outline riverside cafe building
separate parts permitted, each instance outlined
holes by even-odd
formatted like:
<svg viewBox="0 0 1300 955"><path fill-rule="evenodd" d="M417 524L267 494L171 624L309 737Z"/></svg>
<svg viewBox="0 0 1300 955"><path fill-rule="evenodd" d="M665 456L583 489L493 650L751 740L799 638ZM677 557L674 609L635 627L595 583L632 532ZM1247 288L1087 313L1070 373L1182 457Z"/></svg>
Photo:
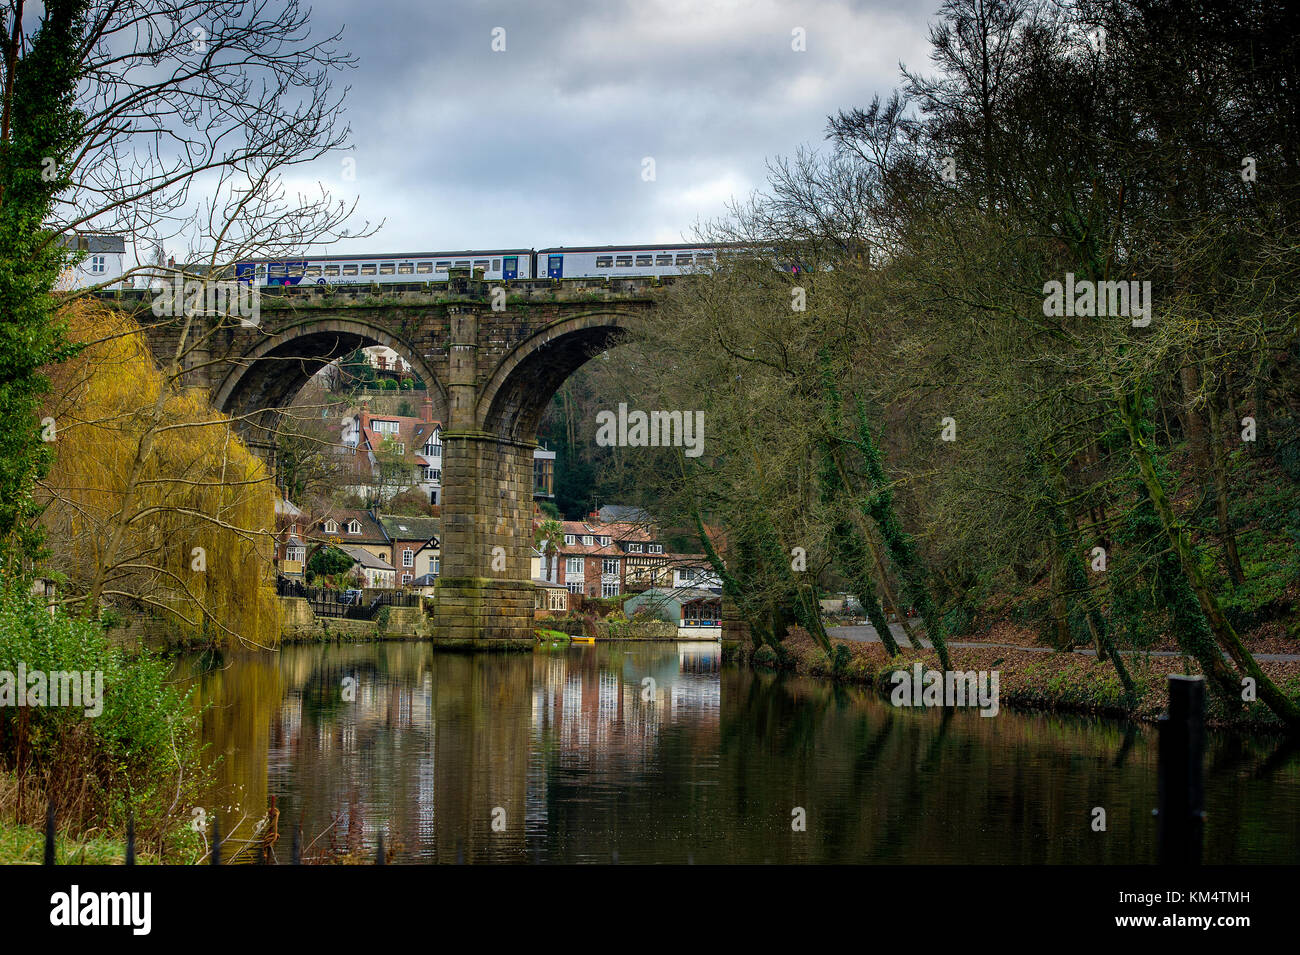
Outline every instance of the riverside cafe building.
<svg viewBox="0 0 1300 955"><path fill-rule="evenodd" d="M623 604L623 612L630 619L640 610L647 610L659 618L678 622L678 637L696 637L702 639L720 639L721 632L722 600L720 593L706 589L680 588L673 589L651 588L630 598Z"/></svg>

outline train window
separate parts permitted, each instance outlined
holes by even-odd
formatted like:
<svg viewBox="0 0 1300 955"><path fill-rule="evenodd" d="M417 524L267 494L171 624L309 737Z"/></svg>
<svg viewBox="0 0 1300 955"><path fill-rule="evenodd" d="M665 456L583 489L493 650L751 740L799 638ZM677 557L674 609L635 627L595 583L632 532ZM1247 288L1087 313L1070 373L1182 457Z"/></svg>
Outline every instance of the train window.
<svg viewBox="0 0 1300 955"><path fill-rule="evenodd" d="M613 256L609 255L596 256L596 268L609 268L613 266Z"/></svg>
<svg viewBox="0 0 1300 955"><path fill-rule="evenodd" d="M346 276L357 276L359 267L354 264L352 265L344 265L342 268L342 274Z"/></svg>
<svg viewBox="0 0 1300 955"><path fill-rule="evenodd" d="M471 264L470 260L456 260L455 267L459 269L462 268L470 268Z"/></svg>
<svg viewBox="0 0 1300 955"><path fill-rule="evenodd" d="M656 257L656 266L671 266L673 263L673 259L671 254L658 254Z"/></svg>
<svg viewBox="0 0 1300 955"><path fill-rule="evenodd" d="M488 268L489 264L488 260L476 260L474 263L474 268L481 268L485 270Z"/></svg>
<svg viewBox="0 0 1300 955"><path fill-rule="evenodd" d="M381 263L379 267L379 274L384 275L394 275L395 266L394 263L389 263Z"/></svg>
<svg viewBox="0 0 1300 955"><path fill-rule="evenodd" d="M636 265L640 267L652 266L652 256L647 254L645 255L636 255Z"/></svg>
<svg viewBox="0 0 1300 955"><path fill-rule="evenodd" d="M361 267L361 275L376 275L376 264L363 264Z"/></svg>
<svg viewBox="0 0 1300 955"><path fill-rule="evenodd" d="M321 266L308 266L304 271L304 276L308 278L315 278L321 276Z"/></svg>
<svg viewBox="0 0 1300 955"><path fill-rule="evenodd" d="M433 264L430 262L421 262L416 264L416 272L420 274L430 274L433 269Z"/></svg>
<svg viewBox="0 0 1300 955"><path fill-rule="evenodd" d="M324 268L324 274L327 276L334 276L336 277L340 275L340 266L336 265L326 265Z"/></svg>
<svg viewBox="0 0 1300 955"><path fill-rule="evenodd" d="M696 254L696 264L710 264L714 258L712 252L702 252Z"/></svg>
<svg viewBox="0 0 1300 955"><path fill-rule="evenodd" d="M447 271L451 264L450 261L440 261L435 263L435 272L443 273Z"/></svg>
<svg viewBox="0 0 1300 955"><path fill-rule="evenodd" d="M692 255L689 253L678 253L676 256L676 264L678 266L691 264L692 260Z"/></svg>
<svg viewBox="0 0 1300 955"><path fill-rule="evenodd" d="M616 267L632 267L633 258L631 255L620 255L616 257Z"/></svg>
<svg viewBox="0 0 1300 955"><path fill-rule="evenodd" d="M414 274L414 265L411 263L402 263L398 265L397 270L398 274Z"/></svg>
<svg viewBox="0 0 1300 955"><path fill-rule="evenodd" d="M497 258L492 259L492 263L491 267L493 271L499 271L501 268L501 260Z"/></svg>

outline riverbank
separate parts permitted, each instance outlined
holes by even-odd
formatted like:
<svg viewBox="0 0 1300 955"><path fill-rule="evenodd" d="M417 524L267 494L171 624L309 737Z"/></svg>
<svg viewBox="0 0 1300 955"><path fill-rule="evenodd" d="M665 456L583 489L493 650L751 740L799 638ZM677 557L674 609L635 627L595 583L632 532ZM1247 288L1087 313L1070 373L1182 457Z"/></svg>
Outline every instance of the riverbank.
<svg viewBox="0 0 1300 955"><path fill-rule="evenodd" d="M74 838L61 833L56 833L56 865L125 865L126 843L125 834L105 833ZM44 863L45 834L42 829L0 820L0 865L39 865ZM160 860L151 852L141 852L137 845L135 864L158 864Z"/></svg>
<svg viewBox="0 0 1300 955"><path fill-rule="evenodd" d="M1019 710L1068 712L1154 722L1167 707L1166 678L1168 674L1201 672L1194 662L1178 656L1125 655L1125 661L1134 684L1136 702L1126 701L1123 688L1112 666L1093 657L1071 652L1043 652L1039 649L989 646L981 647L949 647L953 670L999 671L999 705ZM832 639L833 654L842 661L838 668L808 634L793 629L779 655L769 647L753 648L749 642L723 641L723 661L759 669L780 670L840 683L871 686L887 697L894 686L890 675L897 670L909 670L919 661L926 669L942 669L937 656L932 649L905 649L891 659L881 644ZM1231 712L1211 694L1207 705L1207 722L1210 726L1256 731L1279 731L1283 726L1261 701L1246 703L1239 712ZM1260 661L1260 667L1292 697L1300 696L1300 661Z"/></svg>

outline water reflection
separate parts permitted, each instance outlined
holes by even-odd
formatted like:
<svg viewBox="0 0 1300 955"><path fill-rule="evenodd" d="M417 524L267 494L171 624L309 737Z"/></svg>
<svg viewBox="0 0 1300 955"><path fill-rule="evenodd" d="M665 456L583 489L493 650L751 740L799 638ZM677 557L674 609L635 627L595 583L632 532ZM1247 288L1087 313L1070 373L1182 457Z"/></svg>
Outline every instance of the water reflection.
<svg viewBox="0 0 1300 955"><path fill-rule="evenodd" d="M721 667L717 645L603 644L528 654L450 654L412 643L289 647L277 655L229 655L216 670L183 664L208 703L203 736L217 762L213 806L242 806L255 819L275 794L281 811L281 861L297 819L312 858L369 858L381 830L397 861L856 862L1114 863L1154 861L1155 733L1125 724L1008 712L990 720L973 711L896 710L870 693ZM1208 755L1206 862L1295 862L1300 834L1300 753L1279 741L1214 735ZM1106 809L1107 832L1091 830L1093 807ZM807 831L791 831L792 811L805 811Z"/></svg>

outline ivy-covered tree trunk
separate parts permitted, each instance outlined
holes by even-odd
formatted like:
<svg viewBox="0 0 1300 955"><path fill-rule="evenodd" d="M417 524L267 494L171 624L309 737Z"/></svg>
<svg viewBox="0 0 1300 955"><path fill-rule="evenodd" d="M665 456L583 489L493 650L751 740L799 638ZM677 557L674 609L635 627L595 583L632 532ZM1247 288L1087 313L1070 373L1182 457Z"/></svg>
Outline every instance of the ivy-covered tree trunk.
<svg viewBox="0 0 1300 955"><path fill-rule="evenodd" d="M1291 729L1300 729L1300 707L1269 679L1243 644L1223 612L1202 571L1200 552L1175 514L1160 478L1144 432L1141 412L1134 394L1123 392L1118 398L1119 408L1139 471L1163 530L1179 560L1185 578L1196 598L1219 645L1235 662L1239 672L1254 680L1260 699Z"/></svg>
<svg viewBox="0 0 1300 955"><path fill-rule="evenodd" d="M39 368L71 353L54 318L55 303L51 292L68 256L48 226L55 198L70 185L69 165L83 119L73 99L79 75L79 54L88 0L47 0L41 26L23 56L12 48L7 52L3 109L5 126L0 137L0 418L5 424L0 430L0 564L10 573L20 572L23 558L32 556L39 547L39 535L27 525L39 509L32 495L37 482L48 472L58 423L42 425L36 418L39 397L49 385ZM15 17L22 18L22 6L16 7Z"/></svg>
<svg viewBox="0 0 1300 955"><path fill-rule="evenodd" d="M871 572L871 549L847 514L838 513L843 506L845 490L844 470L837 451L837 444L840 440L840 396L835 386L827 352L823 349L819 355L822 367L822 385L827 419L825 423L826 431L819 442L821 457L820 494L822 504L835 512L830 535L830 546L837 566L861 604L868 619L891 657L898 655L900 650L876 594Z"/></svg>
<svg viewBox="0 0 1300 955"><path fill-rule="evenodd" d="M911 536L904 532L893 505L893 498L884 474L880 453L869 428L864 405L859 397L857 401L857 423L858 439L856 444L863 456L871 489L862 503L863 512L876 523L891 559L898 570L907 597L916 608L926 626L926 634L945 669L952 669L942 622L933 601L924 564L917 553Z"/></svg>

